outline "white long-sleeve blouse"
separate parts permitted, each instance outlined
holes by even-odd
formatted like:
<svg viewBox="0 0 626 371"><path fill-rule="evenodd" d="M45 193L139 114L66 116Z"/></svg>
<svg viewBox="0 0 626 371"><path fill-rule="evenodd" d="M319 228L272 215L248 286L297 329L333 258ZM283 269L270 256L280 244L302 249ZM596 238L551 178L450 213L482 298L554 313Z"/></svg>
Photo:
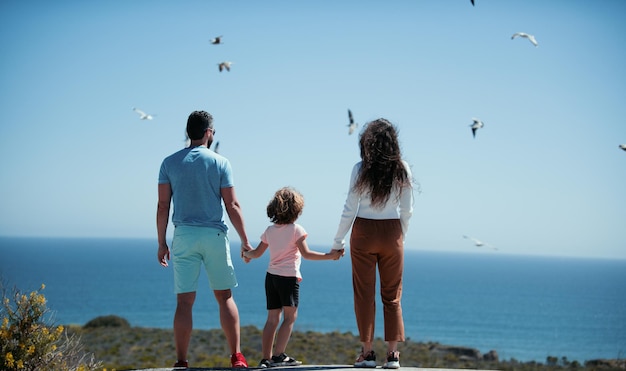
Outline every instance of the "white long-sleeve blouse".
<svg viewBox="0 0 626 371"><path fill-rule="evenodd" d="M403 233L403 237L406 235L409 224L409 220L413 212L413 189L411 185L403 188L394 189L387 203L381 208L376 208L372 207L369 193L362 195L356 192L354 188L362 162L358 162L354 166L351 174L350 185L337 232L334 239L333 249L343 249L345 244L345 237L350 229L356 217L379 220L386 219L400 219ZM408 162L402 161L406 169L409 181L413 178Z"/></svg>

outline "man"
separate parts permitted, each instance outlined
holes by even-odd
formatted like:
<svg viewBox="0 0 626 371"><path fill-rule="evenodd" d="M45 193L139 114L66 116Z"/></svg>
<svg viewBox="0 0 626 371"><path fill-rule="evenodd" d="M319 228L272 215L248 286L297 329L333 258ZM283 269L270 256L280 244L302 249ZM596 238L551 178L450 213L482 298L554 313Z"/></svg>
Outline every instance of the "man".
<svg viewBox="0 0 626 371"><path fill-rule="evenodd" d="M252 249L246 234L242 212L234 190L231 166L228 160L208 149L212 144L215 133L212 116L204 111L194 111L189 115L186 129L191 145L165 158L161 165L158 183L157 227L158 241L158 260L162 266L167 267L170 256L170 249L166 241L166 231L169 220L170 206L173 202L172 222L175 227L171 250L177 306L174 318L174 331L177 361L174 367L188 367L187 355L192 329L192 309L196 296L197 285L201 267L205 267L209 282L219 306L220 322L231 351L231 363L233 368L248 368L247 363L240 350L240 326L238 309L232 295L231 288L238 286L230 254L230 247L223 215L224 208L241 241L241 255L245 251Z"/></svg>

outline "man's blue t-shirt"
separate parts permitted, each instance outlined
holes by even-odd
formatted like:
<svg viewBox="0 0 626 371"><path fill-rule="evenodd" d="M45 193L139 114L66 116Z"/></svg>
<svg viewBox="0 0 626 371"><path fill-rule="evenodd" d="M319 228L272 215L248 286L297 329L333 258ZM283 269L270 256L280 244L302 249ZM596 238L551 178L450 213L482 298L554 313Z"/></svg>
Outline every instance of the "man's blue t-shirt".
<svg viewBox="0 0 626 371"><path fill-rule="evenodd" d="M170 184L172 191L173 210L172 221L175 226L199 226L217 228L227 233L228 228L224 221L224 214L222 205L221 188L228 188L233 186L232 170L228 160L203 146L182 149L166 158L161 163L158 184Z"/></svg>

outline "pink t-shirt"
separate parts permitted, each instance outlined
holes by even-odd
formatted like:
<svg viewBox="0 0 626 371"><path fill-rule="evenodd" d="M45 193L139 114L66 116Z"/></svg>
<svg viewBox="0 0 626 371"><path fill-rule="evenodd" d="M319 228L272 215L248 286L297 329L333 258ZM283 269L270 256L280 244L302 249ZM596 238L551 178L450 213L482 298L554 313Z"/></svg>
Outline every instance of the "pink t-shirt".
<svg viewBox="0 0 626 371"><path fill-rule="evenodd" d="M270 252L270 260L267 272L276 275L287 277L297 277L300 282L302 279L300 270L301 260L301 254L295 242L304 236L306 238L307 234L303 227L297 224L293 223L291 224L274 224L268 227L261 236L261 241L267 244Z"/></svg>

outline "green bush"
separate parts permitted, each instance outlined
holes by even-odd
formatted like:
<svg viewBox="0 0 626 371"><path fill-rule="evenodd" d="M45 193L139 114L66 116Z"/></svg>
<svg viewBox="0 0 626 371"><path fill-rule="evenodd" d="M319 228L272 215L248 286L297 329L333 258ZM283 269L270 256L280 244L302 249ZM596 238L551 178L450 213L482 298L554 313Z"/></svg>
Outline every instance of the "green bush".
<svg viewBox="0 0 626 371"><path fill-rule="evenodd" d="M29 370L82 371L94 370L99 367L100 363L94 361L94 357L84 353L79 340L75 335L68 335L63 326L56 326L46 323L44 316L48 313L45 296L40 292L45 288L43 284L39 290L32 292L28 295L21 293L18 289L14 289L12 294L8 294L4 285L0 285L2 289L2 306L0 310L2 321L0 328L0 370L15 371Z"/></svg>
<svg viewBox="0 0 626 371"><path fill-rule="evenodd" d="M84 328L96 328L105 327L126 328L130 328L129 322L124 318L118 316L112 315L104 316L97 317L91 320L84 325Z"/></svg>

